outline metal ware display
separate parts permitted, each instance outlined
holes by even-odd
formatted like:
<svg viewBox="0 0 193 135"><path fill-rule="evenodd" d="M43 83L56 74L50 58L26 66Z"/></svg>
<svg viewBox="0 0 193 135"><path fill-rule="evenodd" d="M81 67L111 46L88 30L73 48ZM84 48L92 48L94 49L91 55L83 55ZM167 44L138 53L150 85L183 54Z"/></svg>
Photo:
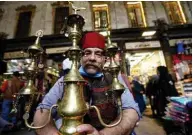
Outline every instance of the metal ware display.
<svg viewBox="0 0 193 135"><path fill-rule="evenodd" d="M16 96L16 98L15 102L13 106L13 108L10 113L11 114L16 114L17 112L18 103L20 98L24 96L29 96L29 103L25 107L26 114L23 115L25 115L29 114L29 112L33 103L34 98L35 94L39 94L37 89L34 84L34 80L38 70L37 63L37 59L43 51L42 47L40 45L40 37L44 36L43 35L43 31L42 30L38 30L36 33L37 38L34 44L28 47L28 50L29 56L32 60L30 64L28 65L26 70L25 71L26 76L28 80L27 85L18 92L20 93L16 93L16 94L12 96Z"/></svg>
<svg viewBox="0 0 193 135"><path fill-rule="evenodd" d="M120 118L115 124L109 125L105 124L102 119L100 114L100 110L95 106L90 106L85 102L83 92L83 86L85 82L84 78L81 76L78 70L78 63L80 59L81 55L81 50L78 45L77 45L82 36L82 29L85 23L84 18L76 13L77 11L81 9L86 9L84 8L78 8L72 5L73 10L75 11L74 14L68 16L65 20L65 24L63 28L63 32L72 42L72 46L68 51L67 56L72 62L71 68L67 75L64 78L64 83L65 83L64 87L65 95L62 100L58 102L58 104L52 106L50 110L50 112L51 112L53 108L54 107L58 107L57 110L59 115L62 119L62 125L59 130L60 134L63 135L80 135L82 134L76 132L76 127L81 124L83 124L83 119L85 115L89 110L90 109L95 109L99 118L101 124L106 127L111 127L116 126L120 122L122 117L121 100L120 98L124 88L118 81L117 76L119 72L120 67L116 64L114 60L114 56L117 50L117 46L112 45L109 38L109 40L107 50L109 55L111 58L110 66L112 74L113 74L113 83L112 83L110 92L117 98L117 102L120 108L121 117ZM32 126L27 123L26 124L29 128L38 129L42 128L49 122L51 117L51 113L50 113L49 117L49 118L45 124L41 126L37 127Z"/></svg>
<svg viewBox="0 0 193 135"><path fill-rule="evenodd" d="M35 44L32 45L28 47L28 50L29 56L32 60L30 64L28 66L26 72L25 70L25 74L26 74L29 81L28 82L26 86L27 87L25 87L19 91L19 94L24 95L30 95L35 93L36 91L37 93L37 88L35 87L33 82L38 69L37 64L38 66L37 61L37 59L43 51L43 49L40 45L40 37L44 36L43 35L43 31L41 30L40 30L36 32L37 40L36 38Z"/></svg>

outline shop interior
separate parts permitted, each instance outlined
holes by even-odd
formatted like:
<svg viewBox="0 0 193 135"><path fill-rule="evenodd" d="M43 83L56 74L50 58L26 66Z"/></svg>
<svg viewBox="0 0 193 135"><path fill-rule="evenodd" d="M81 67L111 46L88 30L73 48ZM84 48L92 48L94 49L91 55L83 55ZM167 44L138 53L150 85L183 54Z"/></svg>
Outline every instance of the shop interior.
<svg viewBox="0 0 193 135"><path fill-rule="evenodd" d="M126 57L128 60L129 58L130 66L130 76L135 77L133 76L138 76L142 84L146 84L148 80L148 77L156 74L156 68L159 66L166 66L163 54L163 52L159 50L155 50L157 51L138 52L127 52Z"/></svg>

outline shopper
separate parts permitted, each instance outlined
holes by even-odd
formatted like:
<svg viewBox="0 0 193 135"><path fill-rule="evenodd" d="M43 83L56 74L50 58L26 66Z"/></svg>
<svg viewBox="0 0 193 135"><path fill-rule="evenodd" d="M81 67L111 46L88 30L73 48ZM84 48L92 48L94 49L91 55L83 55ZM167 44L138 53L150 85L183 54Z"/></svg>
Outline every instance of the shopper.
<svg viewBox="0 0 193 135"><path fill-rule="evenodd" d="M68 59L70 58L66 58L63 62L62 64L63 66L63 75L61 76L64 76L70 71L72 63L73 62Z"/></svg>
<svg viewBox="0 0 193 135"><path fill-rule="evenodd" d="M154 76L151 76L146 86L146 95L149 99L152 112L153 117L156 117L157 113L156 105L157 107L156 100L156 84L158 80L158 76L156 75L152 75Z"/></svg>
<svg viewBox="0 0 193 135"><path fill-rule="evenodd" d="M23 85L21 84L24 84L20 81L19 77L20 75L18 71L14 71L16 72L13 72L13 76L12 79L5 81L4 84L3 83L1 89L4 93L4 97L2 105L2 113L1 115L4 120L12 122L14 124L16 124L16 117L14 117L10 118L9 115L10 112L12 107L13 99L13 95L19 92L19 91L22 87Z"/></svg>
<svg viewBox="0 0 193 135"><path fill-rule="evenodd" d="M163 66L159 66L158 68L157 66L157 74L159 78L157 83L156 86L156 98L157 112L159 117L161 117L165 115L164 112L165 112L165 108L168 103L167 97L176 96L178 96L178 93L175 87L175 85L174 80L173 80L171 75L169 73L167 67Z"/></svg>
<svg viewBox="0 0 193 135"><path fill-rule="evenodd" d="M132 84L131 87L132 85L132 90L135 96L135 101L138 103L139 107L141 113L143 113L146 108L146 105L144 100L143 95L145 91L144 86L139 82L139 78L140 77L136 76L134 77L133 78Z"/></svg>
<svg viewBox="0 0 193 135"><path fill-rule="evenodd" d="M81 66L79 70L80 74L86 79L88 80L90 87L85 87L90 89L84 89L90 93L90 98L86 98L88 102L98 106L102 114L103 118L105 118L105 122L109 121L113 122L118 115L117 108L115 103L112 98L105 94L108 89L105 89L104 88L108 88L112 82L112 76L109 74L103 74L102 69L105 62L104 49L105 51L105 40L103 36L95 32L89 32L83 37L82 41L83 55L81 59ZM139 109L132 96L129 90L125 90L125 91L122 95L122 102L123 116L122 120L118 125L111 128L104 128L99 122L98 118L96 117L96 113L87 114L88 118L91 120L86 124L79 125L76 130L80 133L93 134L93 135L106 134L118 135L122 134L125 135L129 135L133 130L137 121L139 120L139 116L140 114ZM45 97L40 105L37 109L34 119L34 125L37 126L43 125L47 121L49 113L49 110L52 105L57 103L58 99L61 99L63 95L63 85L59 82L63 82L63 77L58 80ZM52 121L43 128L36 130L39 135L59 135L58 130L54 125ZM96 91L100 89L102 88L105 90L102 91Z"/></svg>

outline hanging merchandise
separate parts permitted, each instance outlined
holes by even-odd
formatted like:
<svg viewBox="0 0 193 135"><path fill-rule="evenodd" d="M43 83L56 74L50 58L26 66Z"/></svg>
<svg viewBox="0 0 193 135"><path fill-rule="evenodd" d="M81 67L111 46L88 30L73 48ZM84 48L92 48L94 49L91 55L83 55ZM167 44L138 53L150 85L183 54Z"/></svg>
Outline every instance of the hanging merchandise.
<svg viewBox="0 0 193 135"><path fill-rule="evenodd" d="M190 73L190 69L187 61L183 61L181 62L183 67L182 66L183 73L184 75L188 75Z"/></svg>
<svg viewBox="0 0 193 135"><path fill-rule="evenodd" d="M184 54L185 49L184 48L184 43L180 40L176 43L177 49L177 54Z"/></svg>
<svg viewBox="0 0 193 135"><path fill-rule="evenodd" d="M184 75L186 75L190 73L190 69L187 62L186 61L182 61L180 62L175 65L174 64L174 69L176 72L177 80L181 80L184 79Z"/></svg>
<svg viewBox="0 0 193 135"><path fill-rule="evenodd" d="M174 69L176 74L177 80L181 80L184 79L184 76L190 74L191 73L189 65L187 61L183 60L180 59L178 55L173 55L172 58L173 56Z"/></svg>
<svg viewBox="0 0 193 135"><path fill-rule="evenodd" d="M180 59L175 55L173 55L174 69L176 74L177 80L181 80L184 79L183 68L182 70L183 66L183 65Z"/></svg>

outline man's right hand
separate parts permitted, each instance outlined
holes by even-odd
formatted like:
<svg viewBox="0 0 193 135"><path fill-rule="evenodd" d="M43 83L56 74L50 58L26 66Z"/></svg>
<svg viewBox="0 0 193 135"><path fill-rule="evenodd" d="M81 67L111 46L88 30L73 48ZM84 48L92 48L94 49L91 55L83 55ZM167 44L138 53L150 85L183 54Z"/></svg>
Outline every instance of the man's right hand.
<svg viewBox="0 0 193 135"><path fill-rule="evenodd" d="M37 135L60 135L59 131L58 130L55 126L53 119L50 119L49 123L44 127L36 130ZM49 115L50 111L46 109L41 110L43 111L39 110L37 110L34 116L34 126L39 127L37 126L41 126L45 124L49 118Z"/></svg>

